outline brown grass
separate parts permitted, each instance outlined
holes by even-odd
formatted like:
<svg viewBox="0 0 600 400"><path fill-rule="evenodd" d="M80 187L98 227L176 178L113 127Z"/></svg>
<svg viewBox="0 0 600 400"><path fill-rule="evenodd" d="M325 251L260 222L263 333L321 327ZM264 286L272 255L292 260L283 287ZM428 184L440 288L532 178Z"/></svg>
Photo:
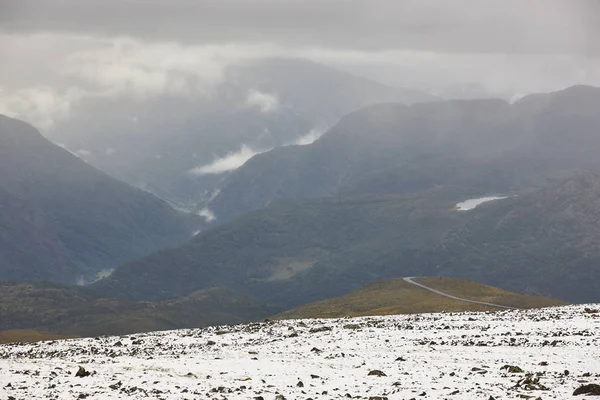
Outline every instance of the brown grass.
<svg viewBox="0 0 600 400"><path fill-rule="evenodd" d="M33 342L65 339L72 338L75 336L68 336L49 333L40 331L32 330L7 330L5 331L0 331L0 344L3 344L17 342Z"/></svg>
<svg viewBox="0 0 600 400"><path fill-rule="evenodd" d="M441 312L483 311L499 311L498 307L480 305L452 299L436 294L406 282L401 279L391 279L370 285L344 296L312 303L279 314L274 317L280 319L305 318L334 318L343 317ZM521 295L474 282L448 278L419 278L415 281L455 296L471 300L487 302L521 308L533 308L562 305L567 303L547 298Z"/></svg>

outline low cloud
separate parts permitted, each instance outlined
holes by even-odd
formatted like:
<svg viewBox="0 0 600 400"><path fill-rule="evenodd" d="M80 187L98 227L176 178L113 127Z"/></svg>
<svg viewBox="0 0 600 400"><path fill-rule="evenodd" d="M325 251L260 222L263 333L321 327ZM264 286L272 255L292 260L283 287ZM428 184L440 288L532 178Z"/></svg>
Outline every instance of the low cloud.
<svg viewBox="0 0 600 400"><path fill-rule="evenodd" d="M269 150L255 150L246 145L242 144L240 150L228 153L224 156L215 159L212 163L194 168L188 171L188 173L198 176L214 174L219 174L235 170L244 164L255 155L262 153Z"/></svg>
<svg viewBox="0 0 600 400"><path fill-rule="evenodd" d="M262 113L269 113L277 110L279 106L279 102L277 96L273 94L262 92L254 89L249 91L246 101L247 105L252 106L258 107Z"/></svg>
<svg viewBox="0 0 600 400"><path fill-rule="evenodd" d="M211 222L216 220L216 216L214 214L209 208L205 207L197 212L197 215L205 219L206 222Z"/></svg>
<svg viewBox="0 0 600 400"><path fill-rule="evenodd" d="M32 124L38 128L47 131L53 129L58 121L64 120L70 117L72 105L80 100L83 94L80 90L73 88L61 91L45 86L37 86L16 90L10 91L0 87L0 114L4 114L11 117L24 120Z"/></svg>
<svg viewBox="0 0 600 400"><path fill-rule="evenodd" d="M307 134L296 139L292 144L295 145L307 145L311 144L321 137L326 131L326 129L318 128L320 129L314 129L310 130Z"/></svg>

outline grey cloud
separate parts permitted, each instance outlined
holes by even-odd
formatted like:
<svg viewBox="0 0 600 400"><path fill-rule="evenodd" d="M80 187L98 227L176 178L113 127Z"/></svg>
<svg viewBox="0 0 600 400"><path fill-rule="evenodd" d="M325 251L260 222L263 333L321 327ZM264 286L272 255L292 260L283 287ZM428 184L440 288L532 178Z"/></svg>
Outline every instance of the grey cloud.
<svg viewBox="0 0 600 400"><path fill-rule="evenodd" d="M600 55L600 2L595 0L456 0L452 1L434 0L232 0L33 0L0 0L0 23L4 30L15 32L68 31L101 35L128 35L151 40L171 40L203 44L246 43L270 43L287 46L321 47L334 49L372 51L396 49L443 52L557 54Z"/></svg>

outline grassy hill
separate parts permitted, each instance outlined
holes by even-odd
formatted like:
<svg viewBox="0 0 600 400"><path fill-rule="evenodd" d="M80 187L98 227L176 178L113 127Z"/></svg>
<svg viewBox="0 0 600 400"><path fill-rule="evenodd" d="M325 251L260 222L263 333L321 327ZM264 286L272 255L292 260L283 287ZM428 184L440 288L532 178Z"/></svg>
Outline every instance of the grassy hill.
<svg viewBox="0 0 600 400"><path fill-rule="evenodd" d="M274 318L281 319L314 318L333 318L378 315L409 314L418 313L476 311L494 311L500 308L466 302L445 297L414 285L399 278L374 283L344 296L325 300L298 307L276 315ZM450 278L430 277L414 278L414 281L448 294L465 299L502 305L519 308L538 308L543 307L565 305L565 302L544 297L522 295L470 281Z"/></svg>
<svg viewBox="0 0 600 400"><path fill-rule="evenodd" d="M239 323L262 318L277 312L277 308L268 306L252 298L221 288L213 288L194 292L183 298L161 302L131 302L100 297L86 288L72 287L50 283L0 283L0 331L12 331L11 340L17 337L22 341L30 336L33 340L37 337L29 330L39 330L67 336L86 336L113 335L149 331L197 327L212 325ZM39 334L40 340L45 336Z"/></svg>

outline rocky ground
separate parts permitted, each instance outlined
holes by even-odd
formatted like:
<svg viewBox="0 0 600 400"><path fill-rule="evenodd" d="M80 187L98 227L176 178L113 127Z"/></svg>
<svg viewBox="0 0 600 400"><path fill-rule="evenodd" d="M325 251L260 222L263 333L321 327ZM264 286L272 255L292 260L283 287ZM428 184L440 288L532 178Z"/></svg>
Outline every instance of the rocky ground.
<svg viewBox="0 0 600 400"><path fill-rule="evenodd" d="M350 398L371 399L554 399L587 398L600 389L600 335L600 305L582 305L538 310L476 313L430 314L326 320L269 321L244 325L161 332L117 337L105 337L0 346L0 399L147 399L262 399L266 400Z"/></svg>

